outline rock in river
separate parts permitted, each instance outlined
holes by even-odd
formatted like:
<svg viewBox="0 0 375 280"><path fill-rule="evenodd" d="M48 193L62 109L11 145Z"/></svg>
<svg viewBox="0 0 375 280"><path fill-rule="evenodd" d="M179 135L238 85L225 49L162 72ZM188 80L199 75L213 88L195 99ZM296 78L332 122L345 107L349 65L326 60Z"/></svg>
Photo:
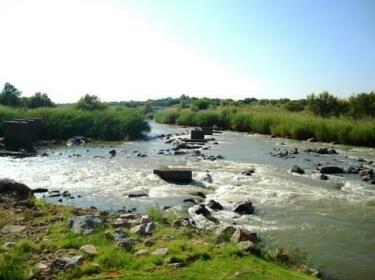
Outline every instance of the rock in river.
<svg viewBox="0 0 375 280"><path fill-rule="evenodd" d="M326 167L321 167L320 169L320 173L325 174L337 174L344 173L344 172L343 168L335 166L324 166Z"/></svg>
<svg viewBox="0 0 375 280"><path fill-rule="evenodd" d="M207 202L207 206L213 210L215 211L219 210L223 210L223 206L218 202L214 200L210 200Z"/></svg>
<svg viewBox="0 0 375 280"><path fill-rule="evenodd" d="M304 174L305 172L302 168L297 165L294 165L291 170L292 173Z"/></svg>
<svg viewBox="0 0 375 280"><path fill-rule="evenodd" d="M234 206L233 211L241 215L252 214L254 213L254 208L251 201L249 200L246 201L238 203Z"/></svg>

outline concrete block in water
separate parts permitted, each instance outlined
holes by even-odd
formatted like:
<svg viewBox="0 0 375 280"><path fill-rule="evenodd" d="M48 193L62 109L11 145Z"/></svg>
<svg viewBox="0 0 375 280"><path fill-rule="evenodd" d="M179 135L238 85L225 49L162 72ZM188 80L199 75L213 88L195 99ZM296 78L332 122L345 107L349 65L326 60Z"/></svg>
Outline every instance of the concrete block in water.
<svg viewBox="0 0 375 280"><path fill-rule="evenodd" d="M187 168L162 168L160 169L156 169L152 172L157 175L164 180L168 182L179 183L184 183L186 184L191 182L192 180L192 170Z"/></svg>
<svg viewBox="0 0 375 280"><path fill-rule="evenodd" d="M211 127L201 127L201 128L205 135L213 135L213 128Z"/></svg>
<svg viewBox="0 0 375 280"><path fill-rule="evenodd" d="M204 140L205 135L204 131L200 130L191 130L190 135L191 140Z"/></svg>

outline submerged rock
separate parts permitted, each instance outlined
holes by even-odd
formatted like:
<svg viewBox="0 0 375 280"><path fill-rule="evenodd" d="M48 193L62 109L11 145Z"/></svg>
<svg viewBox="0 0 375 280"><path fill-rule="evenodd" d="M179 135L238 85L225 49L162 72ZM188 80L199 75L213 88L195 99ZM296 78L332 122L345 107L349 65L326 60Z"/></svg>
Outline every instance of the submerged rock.
<svg viewBox="0 0 375 280"><path fill-rule="evenodd" d="M304 174L305 172L302 168L297 165L294 165L291 170L292 173Z"/></svg>
<svg viewBox="0 0 375 280"><path fill-rule="evenodd" d="M85 137L81 136L75 136L68 139L67 144L68 146L77 145L85 144L89 142L89 139Z"/></svg>
<svg viewBox="0 0 375 280"><path fill-rule="evenodd" d="M343 168L336 166L324 166L326 167L321 167L320 169L320 173L325 174L337 174L344 173L344 172Z"/></svg>

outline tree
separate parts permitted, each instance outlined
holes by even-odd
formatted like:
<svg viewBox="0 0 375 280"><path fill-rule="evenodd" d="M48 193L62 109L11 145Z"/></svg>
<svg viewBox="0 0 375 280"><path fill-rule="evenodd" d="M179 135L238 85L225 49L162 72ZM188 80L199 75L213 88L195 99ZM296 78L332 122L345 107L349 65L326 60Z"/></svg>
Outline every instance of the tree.
<svg viewBox="0 0 375 280"><path fill-rule="evenodd" d="M99 98L97 96L93 95L86 94L86 95L80 98L76 105L77 108L83 110L89 111L96 110L103 110L107 108L107 106L105 103L101 102Z"/></svg>
<svg viewBox="0 0 375 280"><path fill-rule="evenodd" d="M357 118L364 117L375 117L375 92L372 92L368 93L363 93L351 96L349 99L350 113L353 117Z"/></svg>
<svg viewBox="0 0 375 280"><path fill-rule="evenodd" d="M207 98L200 98L192 101L192 108L194 108L196 110L204 110L209 108L210 104L210 100Z"/></svg>
<svg viewBox="0 0 375 280"><path fill-rule="evenodd" d="M55 105L48 96L47 94L39 92L36 93L28 99L27 106L29 108L50 107L56 106Z"/></svg>
<svg viewBox="0 0 375 280"><path fill-rule="evenodd" d="M330 94L326 91L325 91L316 96L313 94L307 97L307 102L309 110L311 110L314 114L319 115L325 117L332 116L336 116L340 114L345 106L344 102L341 101L336 97Z"/></svg>
<svg viewBox="0 0 375 280"><path fill-rule="evenodd" d="M0 93L0 104L4 105L9 106L15 107L20 105L20 100L21 92L15 87L11 84L9 83L5 83L3 90Z"/></svg>

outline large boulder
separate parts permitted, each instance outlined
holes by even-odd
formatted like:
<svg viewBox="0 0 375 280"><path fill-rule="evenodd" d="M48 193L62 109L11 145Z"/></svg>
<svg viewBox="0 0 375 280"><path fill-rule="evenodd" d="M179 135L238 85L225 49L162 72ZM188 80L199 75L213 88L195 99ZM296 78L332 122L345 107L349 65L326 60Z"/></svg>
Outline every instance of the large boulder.
<svg viewBox="0 0 375 280"><path fill-rule="evenodd" d="M103 217L94 215L86 215L82 216L76 216L70 219L68 223L68 224L72 231L78 234L86 234L90 233L96 228L103 225L104 221Z"/></svg>
<svg viewBox="0 0 375 280"><path fill-rule="evenodd" d="M6 195L4 194L10 195L17 199L22 200L27 198L31 196L33 196L32 191L30 188L23 184L10 179L0 179L0 194L2 195Z"/></svg>
<svg viewBox="0 0 375 280"><path fill-rule="evenodd" d="M202 204L198 205L196 205L188 209L188 215L190 224L195 227L201 229L205 229L210 228L218 224L219 224L219 222L216 218L212 216L210 211Z"/></svg>
<svg viewBox="0 0 375 280"><path fill-rule="evenodd" d="M235 212L241 215L246 215L255 213L254 212L254 208L251 201L249 200L246 201L237 203L234 207L233 210L233 212Z"/></svg>
<svg viewBox="0 0 375 280"><path fill-rule="evenodd" d="M337 174L344 173L344 172L343 168L336 166L324 166L326 167L321 167L320 169L320 173L325 174Z"/></svg>

